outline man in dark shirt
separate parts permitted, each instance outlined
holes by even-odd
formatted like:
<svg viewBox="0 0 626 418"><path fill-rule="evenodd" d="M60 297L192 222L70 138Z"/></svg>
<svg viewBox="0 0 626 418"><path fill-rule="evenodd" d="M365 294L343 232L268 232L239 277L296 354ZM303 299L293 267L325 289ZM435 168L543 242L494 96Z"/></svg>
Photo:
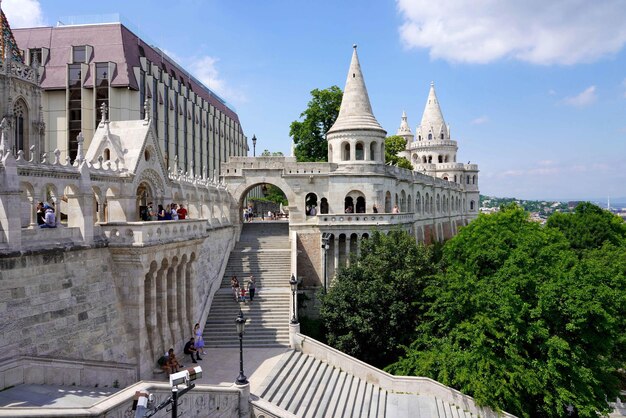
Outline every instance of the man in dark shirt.
<svg viewBox="0 0 626 418"><path fill-rule="evenodd" d="M194 337L191 337L184 347L184 354L186 354L190 355L193 363L197 363L196 359L194 357L194 353L196 356L197 360L202 360L202 359L197 351L195 347L195 342Z"/></svg>

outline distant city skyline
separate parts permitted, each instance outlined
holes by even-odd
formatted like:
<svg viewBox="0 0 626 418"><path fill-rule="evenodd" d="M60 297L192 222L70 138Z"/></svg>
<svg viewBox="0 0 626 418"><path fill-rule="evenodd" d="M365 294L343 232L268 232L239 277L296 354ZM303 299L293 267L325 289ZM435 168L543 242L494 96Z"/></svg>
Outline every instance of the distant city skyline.
<svg viewBox="0 0 626 418"><path fill-rule="evenodd" d="M481 194L524 199L575 200L626 195L626 50L625 6L618 0L591 3L488 0L479 4L443 0L436 3L419 0L340 2L325 0L314 2L228 2L192 0L123 2L115 0L105 3L77 1L47 2L32 0L4 0L1 5L13 27L55 25L62 16L121 14L132 22L130 29L139 31L235 107L249 141L256 134L258 155L265 149L290 154L289 126L306 107L312 89L337 85L343 89L353 43L359 44L359 56L375 116L390 136L396 133L404 109L413 133L420 121L430 82L434 81L445 119L459 145L458 161L479 163Z"/></svg>

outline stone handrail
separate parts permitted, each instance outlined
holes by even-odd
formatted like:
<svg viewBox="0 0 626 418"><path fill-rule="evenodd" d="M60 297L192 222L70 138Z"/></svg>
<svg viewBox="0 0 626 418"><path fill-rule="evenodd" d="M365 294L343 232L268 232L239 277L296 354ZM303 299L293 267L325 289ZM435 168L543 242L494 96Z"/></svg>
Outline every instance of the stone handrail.
<svg viewBox="0 0 626 418"><path fill-rule="evenodd" d="M118 418L135 416L135 412L131 410L136 391L152 393L155 397L155 405L171 396L171 388L169 384L149 381L141 381L87 407L58 407L52 408L30 407L12 407L0 408L0 417L82 417ZM209 416L248 417L241 407L241 400L248 402L248 397L236 387L226 387L202 385L196 385L193 389L179 398L178 413L183 416ZM161 417L170 416L169 412L163 410L155 416Z"/></svg>
<svg viewBox="0 0 626 418"><path fill-rule="evenodd" d="M351 213L349 214L322 214L311 218L316 218L318 225L325 225L339 223L347 223L369 225L397 225L413 223L415 220L415 214L411 213L402 213L398 214L382 213L375 214L375 213L368 214L364 213Z"/></svg>
<svg viewBox="0 0 626 418"><path fill-rule="evenodd" d="M128 386L137 380L138 376L136 365L109 362L63 359L42 357L20 356L22 357L0 360L0 390L13 386L24 384L79 386L93 386L98 385L103 387L108 386L113 387L117 384L121 387Z"/></svg>
<svg viewBox="0 0 626 418"><path fill-rule="evenodd" d="M145 246L185 240L205 238L212 228L206 219L194 219L186 220L159 221L139 222L117 222L101 223L100 226L108 240L111 247L120 246Z"/></svg>
<svg viewBox="0 0 626 418"><path fill-rule="evenodd" d="M432 147L441 146L447 146L456 147L459 143L455 140L432 140L422 139L424 140L411 142L408 147L413 150L414 149L423 148L427 149Z"/></svg>
<svg viewBox="0 0 626 418"><path fill-rule="evenodd" d="M300 333L296 333L294 337L294 349L300 351L356 377L389 391L399 393L428 394L458 406L480 417L491 418L504 417L513 418L516 416L503 412L495 412L489 409L477 406L473 398L458 391L429 378L423 377L395 376L374 367Z"/></svg>

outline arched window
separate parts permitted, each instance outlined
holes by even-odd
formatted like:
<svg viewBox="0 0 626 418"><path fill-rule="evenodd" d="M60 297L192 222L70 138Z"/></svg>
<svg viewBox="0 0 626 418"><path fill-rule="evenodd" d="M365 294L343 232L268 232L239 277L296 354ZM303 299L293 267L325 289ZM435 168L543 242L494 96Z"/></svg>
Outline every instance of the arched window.
<svg viewBox="0 0 626 418"><path fill-rule="evenodd" d="M466 184L470 184L470 177L468 174L466 177Z"/></svg>
<svg viewBox="0 0 626 418"><path fill-rule="evenodd" d="M370 145L370 160L375 161L376 159L376 142L372 142Z"/></svg>
<svg viewBox="0 0 626 418"><path fill-rule="evenodd" d="M342 160L345 161L349 161L350 159L350 144L348 143L344 143L343 147L343 151Z"/></svg>
<svg viewBox="0 0 626 418"><path fill-rule="evenodd" d="M449 162L449 155L445 155L444 162L447 163Z"/></svg>
<svg viewBox="0 0 626 418"><path fill-rule="evenodd" d="M454 182L457 183L457 175L454 175Z"/></svg>
<svg viewBox="0 0 626 418"><path fill-rule="evenodd" d="M430 198L429 193L426 193L425 197L424 206L424 212L428 214L430 213Z"/></svg>
<svg viewBox="0 0 626 418"><path fill-rule="evenodd" d="M400 196L400 202L399 206L402 213L407 212L406 203L406 194L404 190L402 190Z"/></svg>
<svg viewBox="0 0 626 418"><path fill-rule="evenodd" d="M15 118L14 136L15 138L15 151L22 150L27 151L29 147L28 140L28 109L26 104L23 99L19 98L15 103L13 111Z"/></svg>
<svg viewBox="0 0 626 418"><path fill-rule="evenodd" d="M474 176L476 175L472 176L472 184L476 184L476 176Z"/></svg>
<svg viewBox="0 0 626 418"><path fill-rule="evenodd" d="M438 163L443 163L443 157L444 156L440 155L438 157Z"/></svg>
<svg viewBox="0 0 626 418"><path fill-rule="evenodd" d="M432 140L432 133L429 133L428 135L428 139L431 140Z"/></svg>
<svg viewBox="0 0 626 418"><path fill-rule="evenodd" d="M418 140L421 141L422 140L421 135L418 135Z"/></svg>
<svg viewBox="0 0 626 418"><path fill-rule="evenodd" d="M352 197L350 196L346 196L344 202L344 212L347 213L354 213L354 202Z"/></svg>
<svg viewBox="0 0 626 418"><path fill-rule="evenodd" d="M355 159L358 160L364 160L364 152L363 143L360 142L356 144L355 149Z"/></svg>
<svg viewBox="0 0 626 418"><path fill-rule="evenodd" d="M442 132L440 135L440 139L444 140L442 139L444 139L444 135Z"/></svg>
<svg viewBox="0 0 626 418"><path fill-rule="evenodd" d="M313 216L317 214L317 209L318 211L317 204L317 195L314 193L308 193L305 198L305 202L306 214L308 216Z"/></svg>
<svg viewBox="0 0 626 418"><path fill-rule="evenodd" d="M474 210L475 203L472 199L472 201L470 201L470 210L474 211L472 210Z"/></svg>
<svg viewBox="0 0 626 418"><path fill-rule="evenodd" d="M328 202L326 198L322 198L320 204L320 213L323 214L328 214L329 212L329 207Z"/></svg>
<svg viewBox="0 0 626 418"><path fill-rule="evenodd" d="M421 203L421 196L420 192L417 193L416 202L416 211L417 213L421 213L422 212Z"/></svg>
<svg viewBox="0 0 626 418"><path fill-rule="evenodd" d="M422 158L422 161L425 165L427 162L427 157L424 155Z"/></svg>
<svg viewBox="0 0 626 418"><path fill-rule="evenodd" d="M385 213L390 213L391 211L391 204L392 206L391 199L391 193L388 191L387 190L385 197L385 207L384 209Z"/></svg>
<svg viewBox="0 0 626 418"><path fill-rule="evenodd" d="M407 210L408 212L412 212L412 199L410 193L407 198Z"/></svg>
<svg viewBox="0 0 626 418"><path fill-rule="evenodd" d="M356 213L366 213L366 200L363 196L359 196L356 200Z"/></svg>
<svg viewBox="0 0 626 418"><path fill-rule="evenodd" d="M107 148L105 148L103 152L103 157L104 161L109 161L111 159L110 156L110 150Z"/></svg>

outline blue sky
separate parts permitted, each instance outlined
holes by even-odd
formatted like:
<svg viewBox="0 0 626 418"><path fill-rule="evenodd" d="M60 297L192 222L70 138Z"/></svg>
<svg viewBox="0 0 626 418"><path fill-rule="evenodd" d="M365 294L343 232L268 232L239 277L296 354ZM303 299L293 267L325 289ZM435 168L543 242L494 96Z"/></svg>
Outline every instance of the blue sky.
<svg viewBox="0 0 626 418"><path fill-rule="evenodd" d="M215 1L188 0L170 1L126 1L90 2L70 0L3 0L2 6L13 27L52 25L65 16L119 13L149 40L166 51L235 107L247 137L257 136L257 150L290 152L289 126L306 107L312 89L344 84L354 43L358 44L359 55L375 116L390 135L396 132L404 109L413 132L421 118L430 82L434 81L445 118L459 144L459 161L479 163L482 194L530 199L569 199L626 197L626 57L626 4L621 0L587 1L583 0L523 1L483 0L479 2L446 0L352 1L321 0Z"/></svg>

